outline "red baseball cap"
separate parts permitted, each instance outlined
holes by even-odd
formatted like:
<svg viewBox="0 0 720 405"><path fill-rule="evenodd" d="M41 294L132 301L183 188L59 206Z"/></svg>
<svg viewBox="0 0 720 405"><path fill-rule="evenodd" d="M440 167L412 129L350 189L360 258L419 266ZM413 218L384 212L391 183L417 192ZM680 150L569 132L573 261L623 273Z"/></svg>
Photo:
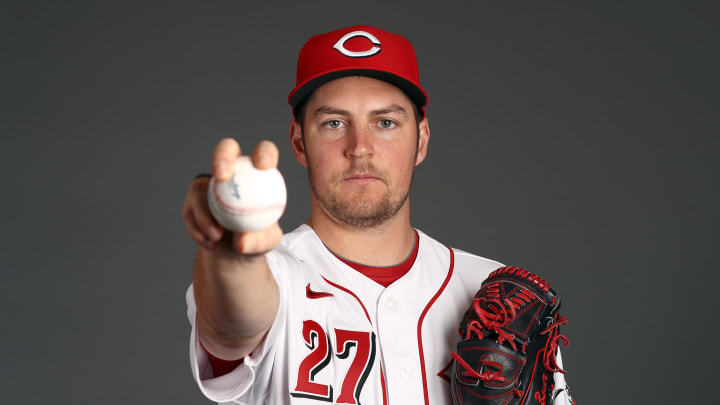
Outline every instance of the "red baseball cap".
<svg viewBox="0 0 720 405"><path fill-rule="evenodd" d="M330 81L347 76L365 76L385 81L394 85L403 90L418 107L424 117L424 108L429 97L419 83L419 75L416 56L413 47L406 38L366 25L356 25L311 37L302 48L298 58L296 86L289 95L288 100L295 114L295 108L304 102L316 88Z"/></svg>

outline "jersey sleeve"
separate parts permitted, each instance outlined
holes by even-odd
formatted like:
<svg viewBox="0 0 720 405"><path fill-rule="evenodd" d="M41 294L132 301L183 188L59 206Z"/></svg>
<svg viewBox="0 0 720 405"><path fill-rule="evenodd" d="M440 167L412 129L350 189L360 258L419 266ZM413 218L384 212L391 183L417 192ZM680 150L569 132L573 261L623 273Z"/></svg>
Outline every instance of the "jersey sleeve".
<svg viewBox="0 0 720 405"><path fill-rule="evenodd" d="M280 305L274 321L270 329L257 348L236 367L227 373L213 378L213 372L208 355L199 342L196 324L196 307L192 283L186 292L187 314L191 327L190 345L189 350L192 374L202 393L209 399L216 402L231 402L241 404L249 404L262 403L267 396L272 382L273 361L278 357L274 354L285 351L285 343L287 307L287 268L292 266L293 256L282 247L266 254L266 259L280 291Z"/></svg>

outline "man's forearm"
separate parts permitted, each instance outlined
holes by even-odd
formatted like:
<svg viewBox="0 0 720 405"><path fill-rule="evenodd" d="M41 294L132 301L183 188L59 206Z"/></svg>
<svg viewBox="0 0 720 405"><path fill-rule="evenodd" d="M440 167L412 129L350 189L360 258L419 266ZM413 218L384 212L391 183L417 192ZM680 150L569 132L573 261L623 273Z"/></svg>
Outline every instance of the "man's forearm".
<svg viewBox="0 0 720 405"><path fill-rule="evenodd" d="M205 348L215 356L231 360L243 357L253 351L272 324L278 309L279 297L278 287L270 271L264 255L244 256L221 256L215 255L201 248L195 261L193 283L197 312L197 324L198 334Z"/></svg>

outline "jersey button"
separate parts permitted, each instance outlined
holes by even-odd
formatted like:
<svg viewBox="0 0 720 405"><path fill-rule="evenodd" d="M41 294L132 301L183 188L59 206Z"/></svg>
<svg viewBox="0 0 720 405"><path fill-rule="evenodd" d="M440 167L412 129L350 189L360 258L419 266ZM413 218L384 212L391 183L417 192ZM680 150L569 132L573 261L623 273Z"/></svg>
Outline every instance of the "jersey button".
<svg viewBox="0 0 720 405"><path fill-rule="evenodd" d="M389 308L394 308L397 306L398 302L394 297L391 297L386 300L386 303Z"/></svg>
<svg viewBox="0 0 720 405"><path fill-rule="evenodd" d="M401 377L406 378L410 377L411 373L409 369L404 367L400 370L400 373Z"/></svg>

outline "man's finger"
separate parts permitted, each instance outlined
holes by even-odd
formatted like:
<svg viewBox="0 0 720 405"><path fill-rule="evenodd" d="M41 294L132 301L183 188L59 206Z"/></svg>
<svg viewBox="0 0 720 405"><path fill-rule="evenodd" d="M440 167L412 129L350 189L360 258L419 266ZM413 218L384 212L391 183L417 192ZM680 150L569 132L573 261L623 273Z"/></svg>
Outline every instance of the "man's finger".
<svg viewBox="0 0 720 405"><path fill-rule="evenodd" d="M213 157L213 176L219 181L227 181L232 175L235 162L240 155L241 151L239 144L235 139L229 138L224 138L216 146Z"/></svg>
<svg viewBox="0 0 720 405"><path fill-rule="evenodd" d="M209 207L207 197L208 188L210 180L206 178L198 178L191 184L187 200L192 211L197 228L204 234L206 238L216 242L222 238L223 229L212 216Z"/></svg>
<svg viewBox="0 0 720 405"><path fill-rule="evenodd" d="M253 154L253 165L260 170L264 170L276 168L279 160L279 152L277 147L272 141L262 140L257 146Z"/></svg>
<svg viewBox="0 0 720 405"><path fill-rule="evenodd" d="M275 248L280 244L282 237L282 230L277 222L264 230L255 232L237 233L234 236L234 249L239 252L246 255L261 254L265 253Z"/></svg>
<svg viewBox="0 0 720 405"><path fill-rule="evenodd" d="M192 209L187 202L185 207L183 207L182 216L186 227L188 232L193 240L200 245L204 245L207 241L206 237L200 230L195 220Z"/></svg>

